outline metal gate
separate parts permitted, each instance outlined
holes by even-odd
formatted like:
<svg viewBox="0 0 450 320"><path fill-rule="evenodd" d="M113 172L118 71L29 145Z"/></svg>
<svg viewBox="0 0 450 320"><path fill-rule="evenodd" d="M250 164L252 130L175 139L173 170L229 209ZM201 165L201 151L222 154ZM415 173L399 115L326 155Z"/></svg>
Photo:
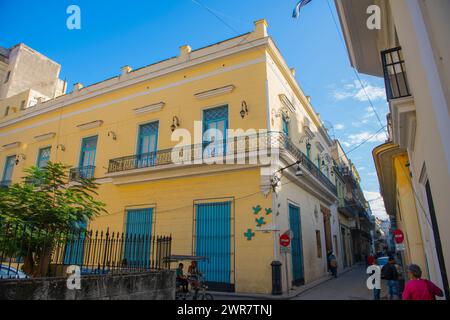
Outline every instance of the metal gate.
<svg viewBox="0 0 450 320"><path fill-rule="evenodd" d="M302 242L301 223L300 208L296 206L289 204L289 210L290 228L293 233L293 237L291 245L292 249L292 260L293 282L294 285L304 285L304 270L303 263Z"/></svg>
<svg viewBox="0 0 450 320"><path fill-rule="evenodd" d="M232 268L232 253L231 212L232 202L224 202L220 203L215 203L199 204L195 205L196 216L195 219L195 255L207 257L206 261L199 262L199 271L204 274L204 277L210 289L214 291L234 291L234 287L231 280Z"/></svg>

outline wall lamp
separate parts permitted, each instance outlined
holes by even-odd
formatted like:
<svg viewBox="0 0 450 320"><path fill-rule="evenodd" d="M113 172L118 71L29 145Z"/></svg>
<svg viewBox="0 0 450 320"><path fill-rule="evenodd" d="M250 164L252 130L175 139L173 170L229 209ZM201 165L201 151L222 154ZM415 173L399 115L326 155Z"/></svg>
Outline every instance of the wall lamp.
<svg viewBox="0 0 450 320"><path fill-rule="evenodd" d="M300 141L301 145L302 143L306 143L306 147L308 151L310 151L312 147L311 143L310 142L311 139L310 138L308 135L305 135L301 137Z"/></svg>
<svg viewBox="0 0 450 320"><path fill-rule="evenodd" d="M173 132L178 128L180 127L180 121L178 117L176 116L173 117L173 122L171 126L171 131Z"/></svg>
<svg viewBox="0 0 450 320"><path fill-rule="evenodd" d="M243 119L244 119L246 115L247 117L249 112L248 110L248 106L245 100L242 103L241 108L242 106L240 113L240 114L242 118Z"/></svg>
<svg viewBox="0 0 450 320"><path fill-rule="evenodd" d="M57 149L61 150L63 152L67 151L66 150L65 146L63 144L59 144L58 146L57 144Z"/></svg>
<svg viewBox="0 0 450 320"><path fill-rule="evenodd" d="M115 142L117 139L117 134L115 132L111 131L109 132L108 133L108 137L112 137L112 138Z"/></svg>
<svg viewBox="0 0 450 320"><path fill-rule="evenodd" d="M20 154L16 156L15 164L18 165L20 162L20 157L22 160L26 160L26 155L24 154Z"/></svg>

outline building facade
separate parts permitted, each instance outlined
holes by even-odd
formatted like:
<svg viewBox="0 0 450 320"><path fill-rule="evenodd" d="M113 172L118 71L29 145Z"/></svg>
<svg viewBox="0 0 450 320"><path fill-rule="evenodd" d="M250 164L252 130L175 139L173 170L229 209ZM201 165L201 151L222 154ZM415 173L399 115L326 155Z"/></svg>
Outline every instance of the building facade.
<svg viewBox="0 0 450 320"><path fill-rule="evenodd" d="M375 2L381 10L380 29L367 28L367 9L374 1L335 0L352 65L360 72L385 78L387 96L390 109L388 120L390 138L387 144L376 149L374 154L382 187L382 194L387 204L388 213L398 222L400 215L408 215L409 221L404 223L405 231L410 241L410 252L415 254L414 262L418 264L425 263L429 278L443 288L449 298L450 235L444 231L450 224L448 212L450 201L448 194L450 187L450 81L450 42L447 31L450 27L448 16L450 9L450 2L443 0L380 0ZM420 230L420 238L417 232L417 224ZM411 189L407 186L410 178ZM402 192L397 198L396 191ZM425 257L421 253L422 245ZM400 200L401 206L395 205Z"/></svg>
<svg viewBox="0 0 450 320"><path fill-rule="evenodd" d="M212 290L259 293L272 293L272 262L281 261L283 291L327 276L327 254L332 251L340 257L342 247L338 209L338 197L331 153L334 144L308 99L297 84L294 71L289 68L267 32L267 21L259 20L252 32L197 50L183 45L177 57L135 70L125 66L119 76L87 87L77 83L71 93L45 101L41 100L33 107L7 114L0 120L1 169L3 173L3 185L20 181L24 169L32 165L43 166L49 161L71 165L70 179L72 184L81 178L95 178L99 185L99 199L106 203L108 213L87 222L88 228L147 235L172 235L172 254L205 256L209 259L199 266ZM279 236L288 231L292 237L291 250L281 252ZM243 149L234 148L233 143L243 136ZM11 104L15 96L1 100L2 105ZM227 129L235 129L235 138L225 134ZM256 161L249 160L256 154Z"/></svg>

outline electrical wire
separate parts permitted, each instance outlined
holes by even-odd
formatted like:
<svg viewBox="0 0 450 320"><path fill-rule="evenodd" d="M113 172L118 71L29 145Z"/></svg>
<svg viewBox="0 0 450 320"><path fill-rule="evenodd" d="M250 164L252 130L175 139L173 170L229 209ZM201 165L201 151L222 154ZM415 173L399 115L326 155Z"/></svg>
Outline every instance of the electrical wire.
<svg viewBox="0 0 450 320"><path fill-rule="evenodd" d="M361 78L358 73L353 67L352 69L357 79L360 84L364 94L366 97L374 113L375 114L380 125L383 129L383 131L385 127L372 101ZM327 4L334 23L335 27L340 39L340 41L345 51L347 51L346 47L345 42L339 28L337 21L335 17L331 6L329 0L327 0ZM387 130L385 132L387 137L388 137Z"/></svg>

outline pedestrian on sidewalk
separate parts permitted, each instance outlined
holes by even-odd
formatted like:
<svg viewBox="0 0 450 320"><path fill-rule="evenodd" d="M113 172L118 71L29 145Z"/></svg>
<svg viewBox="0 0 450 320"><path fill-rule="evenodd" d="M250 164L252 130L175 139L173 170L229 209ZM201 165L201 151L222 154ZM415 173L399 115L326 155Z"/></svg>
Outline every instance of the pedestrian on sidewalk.
<svg viewBox="0 0 450 320"><path fill-rule="evenodd" d="M331 273L334 278L337 278L337 260L333 252L329 252L327 260L328 260L328 266Z"/></svg>
<svg viewBox="0 0 450 320"><path fill-rule="evenodd" d="M367 259L367 266L370 266L374 265L375 261L375 257L371 254L370 254Z"/></svg>
<svg viewBox="0 0 450 320"><path fill-rule="evenodd" d="M426 300L424 301L436 300L436 296L439 297L443 297L443 291L432 282L425 279L421 279L422 275L421 267L413 264L407 267L408 278L411 280L407 282L403 295L403 300Z"/></svg>
<svg viewBox="0 0 450 320"><path fill-rule="evenodd" d="M388 291L388 299L391 300L399 299L399 277L396 265L396 261L394 257L390 256L388 263L382 268L382 279L386 281L387 281Z"/></svg>
<svg viewBox="0 0 450 320"><path fill-rule="evenodd" d="M374 296L374 300L379 301L377 300L381 300L381 288L377 289L378 288L374 288L373 291ZM375 259L374 259L371 265L374 265L379 267L378 261Z"/></svg>

